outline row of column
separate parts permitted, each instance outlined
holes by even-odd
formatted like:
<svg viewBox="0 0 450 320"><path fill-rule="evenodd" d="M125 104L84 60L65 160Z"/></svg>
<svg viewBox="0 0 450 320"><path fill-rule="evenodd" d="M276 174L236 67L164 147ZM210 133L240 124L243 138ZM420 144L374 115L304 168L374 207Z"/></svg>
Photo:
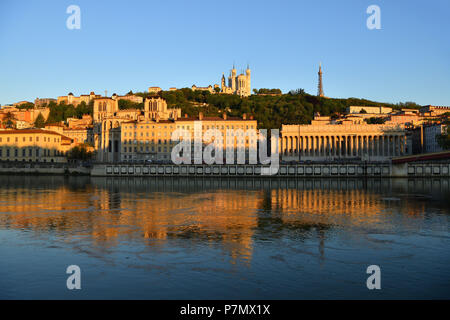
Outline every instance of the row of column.
<svg viewBox="0 0 450 320"><path fill-rule="evenodd" d="M283 136L282 141L281 150L284 155L319 157L359 157L363 156L386 157L400 156L406 153L406 137L403 135L367 135L363 136L349 135L327 136L314 136Z"/></svg>

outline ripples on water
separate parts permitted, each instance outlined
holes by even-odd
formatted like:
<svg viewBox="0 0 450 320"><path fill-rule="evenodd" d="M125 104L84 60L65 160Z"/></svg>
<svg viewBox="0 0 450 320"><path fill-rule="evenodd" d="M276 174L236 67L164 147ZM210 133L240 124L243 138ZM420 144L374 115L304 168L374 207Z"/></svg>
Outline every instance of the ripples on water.
<svg viewBox="0 0 450 320"><path fill-rule="evenodd" d="M388 180L330 179L303 180L251 179L191 179L50 177L0 176L0 298L156 298L220 299L385 298L450 298L450 237L449 228L450 200L449 179ZM70 291L65 288L65 268L73 263L82 268L82 291ZM366 287L366 267L372 264L380 265L382 272L382 291L369 291Z"/></svg>

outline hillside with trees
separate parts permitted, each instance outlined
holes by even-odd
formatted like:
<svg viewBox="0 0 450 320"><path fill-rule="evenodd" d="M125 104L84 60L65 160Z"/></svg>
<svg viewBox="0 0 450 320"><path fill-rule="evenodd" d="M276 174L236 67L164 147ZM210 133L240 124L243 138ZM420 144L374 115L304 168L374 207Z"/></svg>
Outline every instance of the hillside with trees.
<svg viewBox="0 0 450 320"><path fill-rule="evenodd" d="M82 102L76 106L70 104L66 104L63 102L57 105L55 102L51 102L47 105L43 105L50 109L49 115L46 121L46 124L55 123L62 121L66 121L68 118L73 117L81 119L84 114L93 115L93 101L87 105L85 102Z"/></svg>
<svg viewBox="0 0 450 320"><path fill-rule="evenodd" d="M408 102L395 104L379 102L356 98L339 99L320 97L306 93L303 89L293 90L283 95L279 89L254 89L258 93L248 97L226 94L212 94L208 91L194 91L189 88L183 88L172 91L161 91L157 93L138 92L133 94L146 98L158 96L166 100L169 108L173 107L182 108L182 115L197 116L200 111L206 116L222 116L224 111L230 116L243 116L243 114L252 115L258 122L260 128L280 128L282 124L309 124L315 113L335 118L344 113L348 106L386 106L394 109L409 108L417 108L421 107L413 102ZM46 123L52 123L64 121L69 117L81 118L83 114L93 114L93 101L88 105L83 102L76 106L69 104L51 102L48 106L51 110ZM119 109L143 109L144 104L119 99ZM380 123L380 119L371 119L371 123Z"/></svg>
<svg viewBox="0 0 450 320"><path fill-rule="evenodd" d="M181 107L183 115L196 116L200 111L206 116L220 116L224 112L231 116L253 115L261 128L280 128L282 124L309 124L316 112L326 116L337 117L345 111L348 106L382 106L391 107L395 109L408 108L419 108L420 106L414 103L410 102L395 104L385 103L355 98L339 99L320 97L308 94L302 89L293 90L287 94L273 95L269 93L278 93L278 89L261 89L262 94L257 94L246 97L240 97L236 95L222 94L212 94L207 91L193 91L189 88L184 88L173 91L162 91L156 94L144 93L135 93L143 97L158 96L164 98L167 102L169 107ZM255 91L259 93L260 89Z"/></svg>

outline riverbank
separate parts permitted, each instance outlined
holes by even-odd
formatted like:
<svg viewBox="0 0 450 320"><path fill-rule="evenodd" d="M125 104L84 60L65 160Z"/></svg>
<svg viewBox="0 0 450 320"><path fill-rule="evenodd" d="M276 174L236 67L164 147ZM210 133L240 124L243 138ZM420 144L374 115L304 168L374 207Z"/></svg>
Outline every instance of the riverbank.
<svg viewBox="0 0 450 320"><path fill-rule="evenodd" d="M320 178L331 177L384 177L388 178L403 177L450 177L450 161L398 163L394 164L389 162L377 163L330 163L284 164L280 165L277 172L272 175L262 175L260 170L264 167L260 165L190 165L154 164L95 164L91 167L79 166L71 164L27 163L0 163L0 174L48 175L85 175L97 177L105 176L128 177L144 177L148 176L169 177L177 176L182 177L235 177L239 178L258 177L316 177Z"/></svg>
<svg viewBox="0 0 450 320"><path fill-rule="evenodd" d="M91 172L91 176L170 176L193 177L237 177L241 178L250 177L352 177L385 177L389 178L396 177L446 177L450 176L450 161L444 162L420 162L393 164L389 163L321 163L299 164L282 164L274 175L261 175L262 165L169 165L119 164L102 164L94 165Z"/></svg>
<svg viewBox="0 0 450 320"><path fill-rule="evenodd" d="M9 174L28 175L91 175L92 168L88 167L66 164L34 163L10 162L0 163L0 174L4 174L11 175Z"/></svg>

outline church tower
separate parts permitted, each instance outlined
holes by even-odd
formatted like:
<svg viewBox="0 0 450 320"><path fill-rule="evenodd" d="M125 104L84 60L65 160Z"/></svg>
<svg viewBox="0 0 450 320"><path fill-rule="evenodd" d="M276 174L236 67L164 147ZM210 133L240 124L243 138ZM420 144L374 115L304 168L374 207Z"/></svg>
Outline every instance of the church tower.
<svg viewBox="0 0 450 320"><path fill-rule="evenodd" d="M246 91L247 91L246 93L248 96L251 95L251 72L248 64L247 63L246 76L246 80L247 78L246 85Z"/></svg>
<svg viewBox="0 0 450 320"><path fill-rule="evenodd" d="M221 88L223 92L224 90L224 89L226 86L225 78L224 74L222 74L221 83Z"/></svg>
<svg viewBox="0 0 450 320"><path fill-rule="evenodd" d="M237 72L235 68L235 66L233 63L233 69L232 67L231 73L229 79L229 88L230 86L233 92L237 90L236 80L237 74Z"/></svg>
<svg viewBox="0 0 450 320"><path fill-rule="evenodd" d="M318 94L316 94L320 97L324 97L323 87L322 80L322 75L321 64L319 64L318 81Z"/></svg>

